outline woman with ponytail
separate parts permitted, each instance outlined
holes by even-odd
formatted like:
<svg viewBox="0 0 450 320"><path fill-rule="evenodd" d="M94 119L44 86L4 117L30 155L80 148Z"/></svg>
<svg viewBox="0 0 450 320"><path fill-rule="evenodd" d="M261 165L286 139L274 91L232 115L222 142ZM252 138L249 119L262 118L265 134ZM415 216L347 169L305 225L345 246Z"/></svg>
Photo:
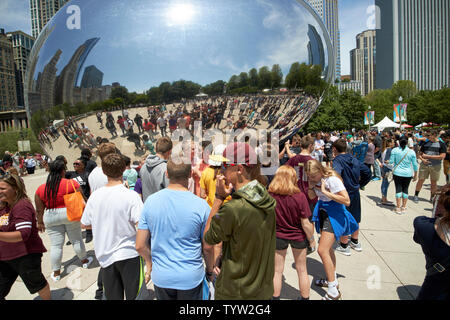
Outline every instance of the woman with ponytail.
<svg viewBox="0 0 450 320"><path fill-rule="evenodd" d="M37 190L35 196L35 201L37 214L38 226L39 231L43 232L47 229L50 237L51 247L52 280L56 282L60 280L61 266L63 247L66 233L77 255L81 261L83 268L87 268L94 259L87 256L85 248L82 238L80 221L69 221L67 217L67 213L64 201L64 195L79 191L81 188L78 182L64 178L66 173L66 165L63 160L55 160L49 164L49 175L46 183L40 186Z"/></svg>
<svg viewBox="0 0 450 320"><path fill-rule="evenodd" d="M393 149L389 162L393 167L393 178L396 190L396 207L395 212L398 214L406 214L406 205L408 198L408 190L411 179L416 182L418 167L416 155L414 151L407 147L408 141L407 137L402 137L397 148Z"/></svg>

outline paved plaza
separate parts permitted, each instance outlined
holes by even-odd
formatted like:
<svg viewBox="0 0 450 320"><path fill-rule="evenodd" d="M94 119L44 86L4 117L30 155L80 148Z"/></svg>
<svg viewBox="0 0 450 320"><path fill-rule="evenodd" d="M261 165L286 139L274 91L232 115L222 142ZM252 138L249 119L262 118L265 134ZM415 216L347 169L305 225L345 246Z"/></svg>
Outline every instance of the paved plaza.
<svg viewBox="0 0 450 320"><path fill-rule="evenodd" d="M379 202L381 181L372 182L361 192L362 210L362 219L360 237L363 249L362 253L352 250L352 256L346 256L336 253L337 261L337 272L341 290L344 300L410 300L416 297L425 276L425 259L420 246L413 241L413 218L422 215L431 216L432 205L424 199L429 198L429 185L425 184L418 205L409 200L407 214L403 215L398 215L393 212L391 207L384 207L377 204ZM92 263L88 269L83 269L71 246L64 246L62 279L58 282L53 282L51 278L50 253L46 252L43 256L43 272L50 284L53 299L64 300L93 300L97 286L96 282L99 269L97 259ZM284 275L283 287L281 295L281 299L295 299L299 296L297 275L293 265L293 256L289 249L287 254ZM38 295L31 295L19 277L6 299L15 300L27 300L40 299ZM317 252L308 256L308 271L311 281L324 276L324 270ZM42 170L38 170L35 174L24 177L28 193L32 198L37 187L46 181L46 173ZM325 294L325 290L312 284L310 300L318 300ZM49 236L45 233L41 235L47 250L51 250ZM94 246L92 242L86 245L87 254L94 256ZM394 187L393 182L389 189L389 199L394 200ZM151 281L148 286L152 297L154 298L153 286ZM410 193L414 192L415 182L410 185ZM443 176L438 184L443 186L444 182Z"/></svg>

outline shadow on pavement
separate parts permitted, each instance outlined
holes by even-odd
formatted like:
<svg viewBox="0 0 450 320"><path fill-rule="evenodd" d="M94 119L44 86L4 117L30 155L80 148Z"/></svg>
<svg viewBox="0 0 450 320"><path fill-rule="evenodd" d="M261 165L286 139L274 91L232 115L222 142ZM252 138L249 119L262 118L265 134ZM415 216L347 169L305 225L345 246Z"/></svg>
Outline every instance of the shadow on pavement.
<svg viewBox="0 0 450 320"><path fill-rule="evenodd" d="M60 288L62 289L51 290L51 296L52 300L73 300L74 296L73 292L70 289L66 288ZM37 296L37 297L32 300L42 300L40 296Z"/></svg>
<svg viewBox="0 0 450 320"><path fill-rule="evenodd" d="M417 296L421 288L420 286L414 285L404 285L406 286L401 286L397 287L397 293L400 300L414 300Z"/></svg>

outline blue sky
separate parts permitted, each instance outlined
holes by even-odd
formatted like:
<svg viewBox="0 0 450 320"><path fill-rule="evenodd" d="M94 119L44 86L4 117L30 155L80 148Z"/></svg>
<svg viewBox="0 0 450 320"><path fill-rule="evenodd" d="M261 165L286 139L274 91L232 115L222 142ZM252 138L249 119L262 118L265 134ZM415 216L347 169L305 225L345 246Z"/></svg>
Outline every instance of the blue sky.
<svg viewBox="0 0 450 320"><path fill-rule="evenodd" d="M211 80L222 79L229 80L224 76L224 72L229 74L234 72L247 71L255 65L271 65L278 62L294 60L299 57L294 54L295 41L283 41L288 34L294 34L300 30L282 26L276 14L281 12L279 7L275 9L271 7L271 3L278 2L269 0L256 0L268 11L257 14L268 14L261 17L268 32L283 28L280 37L273 37L270 39L279 39L275 42L266 43L264 48L258 48L267 54L263 56L248 58L238 48L233 48L232 42L227 43L227 51L223 51L223 41L230 41L225 37L218 37L217 41L222 41L221 45L209 45L204 54L208 61L198 60L185 70L185 74L180 74L180 78L201 82L199 79L206 76L194 71L202 69L201 64L217 65L217 74L208 75ZM339 21L341 36L341 54L342 74L350 74L349 51L355 47L356 43L355 36L359 33L367 29L367 22L369 18L367 8L374 3L374 0L339 0ZM0 27L7 31L21 30L31 34L31 26L28 0L0 0ZM123 50L125 45L134 46L138 51L138 56L146 57L150 54L158 55L158 52L151 52L148 46L138 46L144 39L148 41L148 37L158 37L150 30L139 35L130 36L126 39L115 39L123 47L116 50ZM172 41L167 41L164 54L165 59L176 61L183 55L187 57L188 52L177 52L176 48L169 46L171 42L177 45L182 45L183 38L175 36L170 40L170 34L158 35ZM86 62L85 67L91 64L97 64L102 71L101 65L107 65L109 59L97 54L105 44L106 39L101 39L94 49ZM124 70L117 69L117 74L105 73L104 83L112 83ZM250 34L247 45L255 47L260 46L258 34ZM236 23L234 27L250 30L252 21L244 21L240 24ZM138 91L142 91L150 86L139 87L137 78L136 83L130 85ZM236 0L228 0L237 5L243 3ZM152 63L153 70L157 70L157 63ZM239 57L238 64L235 59L229 59L231 54L234 58ZM282 66L284 73L287 74L287 66ZM289 9L281 14L289 15ZM132 72L138 74L140 70L138 68ZM119 37L120 35L111 34L111 37ZM155 76L155 81L159 81L160 77ZM175 29L183 26L170 26ZM126 10L124 1L122 10ZM239 19L229 19L234 22ZM164 79L172 81L176 79ZM267 37L272 36L268 33ZM301 57L304 53L299 54Z"/></svg>

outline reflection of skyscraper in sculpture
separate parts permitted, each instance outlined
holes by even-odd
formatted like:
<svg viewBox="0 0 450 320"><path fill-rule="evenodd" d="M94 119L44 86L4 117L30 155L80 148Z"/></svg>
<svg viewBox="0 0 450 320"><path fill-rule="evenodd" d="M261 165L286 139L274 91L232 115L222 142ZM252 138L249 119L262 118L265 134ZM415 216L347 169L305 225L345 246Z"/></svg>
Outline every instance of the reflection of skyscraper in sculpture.
<svg viewBox="0 0 450 320"><path fill-rule="evenodd" d="M47 109L52 108L55 104L54 93L56 81L56 74L57 70L56 65L58 62L62 53L62 52L59 48L48 64L44 67L43 71L39 75L37 81L37 86L36 90L40 95L41 105L37 106L33 105L32 107ZM34 110L30 110L33 112Z"/></svg>
<svg viewBox="0 0 450 320"><path fill-rule="evenodd" d="M308 48L309 62L310 65L320 65L322 69L323 70L325 66L325 57L324 48L321 37L320 36L315 27L309 24L308 25L308 36L310 40L308 44Z"/></svg>
<svg viewBox="0 0 450 320"><path fill-rule="evenodd" d="M86 67L82 78L81 85L82 88L100 88L102 85L103 75L105 74L98 69L93 65Z"/></svg>
<svg viewBox="0 0 450 320"><path fill-rule="evenodd" d="M73 105L81 100L75 98L74 89L77 84L80 71L87 57L92 49L97 43L101 38L93 38L88 40L77 49L73 55L69 62L66 66L62 71L58 78L57 87L57 95L56 93L57 104L68 103Z"/></svg>

